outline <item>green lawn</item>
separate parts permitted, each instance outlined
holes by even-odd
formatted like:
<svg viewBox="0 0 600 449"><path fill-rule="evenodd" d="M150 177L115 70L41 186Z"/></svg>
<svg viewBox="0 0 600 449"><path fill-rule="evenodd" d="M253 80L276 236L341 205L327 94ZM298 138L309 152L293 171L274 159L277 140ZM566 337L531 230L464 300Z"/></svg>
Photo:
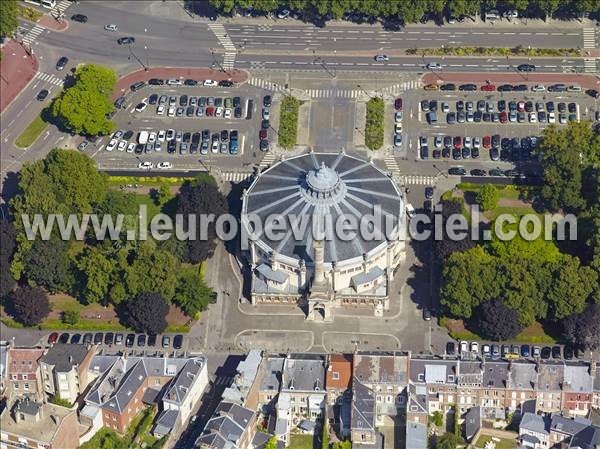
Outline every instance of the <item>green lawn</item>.
<svg viewBox="0 0 600 449"><path fill-rule="evenodd" d="M161 212L161 209L148 194L134 193L135 197L136 203L138 207L141 205L146 205L147 209L148 217L148 222L156 215Z"/></svg>
<svg viewBox="0 0 600 449"><path fill-rule="evenodd" d="M552 344L556 343L556 339L554 338L545 331L541 323L537 322L534 322L526 328L512 340L509 342L535 344L537 343ZM445 318L440 318L440 325L448 328L450 336L457 340L485 340L475 333L467 329L460 320L452 320Z"/></svg>
<svg viewBox="0 0 600 449"><path fill-rule="evenodd" d="M159 177L125 176L108 176L108 185L112 187L118 187L125 184L138 184L144 186L157 187L161 184L180 185L184 183L185 181L194 179L192 177L188 178L168 177Z"/></svg>
<svg viewBox="0 0 600 449"><path fill-rule="evenodd" d="M281 147L288 149L292 148L297 143L297 133L299 109L301 102L293 96L285 96L281 102L280 113L280 120L278 134L278 142Z"/></svg>
<svg viewBox="0 0 600 449"><path fill-rule="evenodd" d="M500 441L496 443L495 449L513 449L517 447L517 443L513 440L503 439L499 439ZM483 435L478 438L478 439L475 445L478 448L484 448L486 443L492 440L492 437Z"/></svg>
<svg viewBox="0 0 600 449"><path fill-rule="evenodd" d="M17 138L15 141L15 146L22 148L27 148L33 144L38 138L48 125L48 123L42 119L41 115L38 115Z"/></svg>
<svg viewBox="0 0 600 449"><path fill-rule="evenodd" d="M313 435L291 435L290 439L290 443L287 449L313 449L313 445L314 437Z"/></svg>

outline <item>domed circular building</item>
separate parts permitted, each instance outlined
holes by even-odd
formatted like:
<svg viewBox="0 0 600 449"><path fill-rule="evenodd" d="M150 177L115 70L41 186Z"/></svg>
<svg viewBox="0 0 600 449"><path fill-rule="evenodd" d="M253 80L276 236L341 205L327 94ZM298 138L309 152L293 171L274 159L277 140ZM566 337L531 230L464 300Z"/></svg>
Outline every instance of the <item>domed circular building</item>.
<svg viewBox="0 0 600 449"><path fill-rule="evenodd" d="M245 232L249 235L256 231L253 238L248 241L246 256L252 268L252 303L298 303L305 308L308 319L331 319L331 307L351 304L373 307L376 315L389 308L389 285L395 269L404 258L405 204L403 196L393 180L373 164L373 163L342 153L308 153L282 160L260 174L244 194L241 219ZM345 229L340 228L340 223L346 223Z"/></svg>

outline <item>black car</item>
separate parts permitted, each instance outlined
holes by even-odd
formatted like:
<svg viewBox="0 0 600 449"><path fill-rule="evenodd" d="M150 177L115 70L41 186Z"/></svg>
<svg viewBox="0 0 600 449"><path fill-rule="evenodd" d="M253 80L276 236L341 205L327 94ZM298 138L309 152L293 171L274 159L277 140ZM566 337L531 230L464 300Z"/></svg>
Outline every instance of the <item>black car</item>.
<svg viewBox="0 0 600 449"><path fill-rule="evenodd" d="M447 342L446 347L446 354L449 355L455 355L456 351L456 346L454 342L450 341L451 342Z"/></svg>
<svg viewBox="0 0 600 449"><path fill-rule="evenodd" d="M429 100L422 100L421 103L421 110L424 112L429 112L429 107L430 103Z"/></svg>
<svg viewBox="0 0 600 449"><path fill-rule="evenodd" d="M177 144L176 140L172 139L173 140L168 141L167 146L167 152L170 154L172 154L176 152L176 144Z"/></svg>
<svg viewBox="0 0 600 449"><path fill-rule="evenodd" d="M425 198L429 199L433 198L434 192L434 191L433 187L429 186L425 188Z"/></svg>
<svg viewBox="0 0 600 449"><path fill-rule="evenodd" d="M114 334L111 332L107 332L104 336L104 344L107 345L112 345L114 342Z"/></svg>
<svg viewBox="0 0 600 449"><path fill-rule="evenodd" d="M138 336L137 342L137 346L142 347L144 347L146 344L146 335L144 334L142 334Z"/></svg>
<svg viewBox="0 0 600 449"><path fill-rule="evenodd" d="M114 103L114 106L118 109L122 108L126 100L127 99L123 96L120 97L116 99Z"/></svg>
<svg viewBox="0 0 600 449"><path fill-rule="evenodd" d="M497 89L498 91L503 92L509 92L513 91L513 86L508 84L503 84L505 85L500 85Z"/></svg>
<svg viewBox="0 0 600 449"><path fill-rule="evenodd" d="M461 167L450 167L448 170L448 174L453 175L463 176L467 173L465 169Z"/></svg>
<svg viewBox="0 0 600 449"><path fill-rule="evenodd" d="M184 81L184 85L189 86L195 86L199 83L195 80L191 79L187 79Z"/></svg>
<svg viewBox="0 0 600 449"><path fill-rule="evenodd" d="M514 85L512 90L515 91L526 91L528 90L528 86L524 84L519 84L521 85Z"/></svg>
<svg viewBox="0 0 600 449"><path fill-rule="evenodd" d="M149 86L150 85L164 85L165 83L163 79L161 79L153 78L148 81Z"/></svg>
<svg viewBox="0 0 600 449"><path fill-rule="evenodd" d="M531 64L520 64L517 68L518 71L525 72L531 72L535 71L535 65Z"/></svg>
<svg viewBox="0 0 600 449"><path fill-rule="evenodd" d="M210 138L210 130L206 129L205 128L202 132L201 136L203 141L208 141Z"/></svg>
<svg viewBox="0 0 600 449"><path fill-rule="evenodd" d="M574 356L574 352L572 347L568 346L565 346L563 353L565 361L566 360L572 360Z"/></svg>
<svg viewBox="0 0 600 449"><path fill-rule="evenodd" d="M135 92L145 86L146 83L143 81L138 81L130 86L131 91Z"/></svg>
<svg viewBox="0 0 600 449"><path fill-rule="evenodd" d="M65 333L61 334L58 340L59 343L67 343L69 340L70 334L68 333Z"/></svg>
<svg viewBox="0 0 600 449"><path fill-rule="evenodd" d="M489 174L490 176L499 177L503 177L504 175L503 171L499 169L491 169L489 170Z"/></svg>
<svg viewBox="0 0 600 449"><path fill-rule="evenodd" d="M67 57L63 56L58 61L56 65L56 69L60 71L64 70L64 69L68 63L68 61L69 61Z"/></svg>
<svg viewBox="0 0 600 449"><path fill-rule="evenodd" d="M562 355L562 348L559 346L553 346L551 352L553 360L554 359L560 359Z"/></svg>
<svg viewBox="0 0 600 449"><path fill-rule="evenodd" d="M234 97L233 98L232 103L234 108L242 106L241 105L241 98L238 96Z"/></svg>
<svg viewBox="0 0 600 449"><path fill-rule="evenodd" d="M156 94L152 94L148 99L148 104L151 105L156 105L158 101L158 95Z"/></svg>
<svg viewBox="0 0 600 449"><path fill-rule="evenodd" d="M188 106L186 110L186 116L188 117L192 117L194 114L195 110L194 106Z"/></svg>
<svg viewBox="0 0 600 449"><path fill-rule="evenodd" d="M95 344L101 344L103 340L103 333L99 332L94 335L93 342Z"/></svg>
<svg viewBox="0 0 600 449"><path fill-rule="evenodd" d="M551 348L547 346L542 348L540 357L543 359L549 359L551 355L552 351Z"/></svg>
<svg viewBox="0 0 600 449"><path fill-rule="evenodd" d="M191 139L191 133L189 132L185 132L182 137L182 141L186 143L189 143Z"/></svg>
<svg viewBox="0 0 600 449"><path fill-rule="evenodd" d="M84 345L91 344L93 340L93 334L91 333L86 333L83 335L83 339L82 342Z"/></svg>
<svg viewBox="0 0 600 449"><path fill-rule="evenodd" d="M449 158L451 155L451 151L450 147L444 147L442 150L442 157L445 158Z"/></svg>
<svg viewBox="0 0 600 449"><path fill-rule="evenodd" d="M88 17L86 15L80 14L73 14L75 15L71 16L71 20L82 23L86 23L88 21Z"/></svg>
<svg viewBox="0 0 600 449"><path fill-rule="evenodd" d="M506 101L504 100L499 100L498 103L498 110L501 112L506 110Z"/></svg>
<svg viewBox="0 0 600 449"><path fill-rule="evenodd" d="M188 96L186 95L181 95L179 101L179 105L182 106L187 106L188 102Z"/></svg>
<svg viewBox="0 0 600 449"><path fill-rule="evenodd" d="M460 100L459 99L456 103L456 107L457 111L463 111L464 109L464 101Z"/></svg>
<svg viewBox="0 0 600 449"><path fill-rule="evenodd" d="M600 93L596 90L592 89L588 89L585 93L594 98L598 98L600 97Z"/></svg>
<svg viewBox="0 0 600 449"><path fill-rule="evenodd" d="M70 343L73 344L79 344L79 343L81 340L81 334L80 334L77 333L72 335Z"/></svg>
<svg viewBox="0 0 600 449"><path fill-rule="evenodd" d="M462 157L462 153L460 148L454 148L452 151L452 156L454 160L460 160Z"/></svg>
<svg viewBox="0 0 600 449"><path fill-rule="evenodd" d="M576 103L569 103L568 105L568 109L569 113L576 113L577 108Z"/></svg>
<svg viewBox="0 0 600 449"><path fill-rule="evenodd" d="M470 84L464 84L459 86L459 90L462 91L475 91L477 90L477 86L474 84L468 83Z"/></svg>
<svg viewBox="0 0 600 449"><path fill-rule="evenodd" d="M437 112L438 108L438 104L437 100L431 100L429 103L429 110L433 112Z"/></svg>
<svg viewBox="0 0 600 449"><path fill-rule="evenodd" d="M126 45L131 44L135 42L135 38L133 37L122 37L117 40L117 43L120 45Z"/></svg>
<svg viewBox="0 0 600 449"><path fill-rule="evenodd" d="M548 92L566 92L567 90L567 86L564 84L555 84L548 87Z"/></svg>
<svg viewBox="0 0 600 449"><path fill-rule="evenodd" d="M230 80L222 80L217 84L221 87L231 87L235 84Z"/></svg>
<svg viewBox="0 0 600 449"><path fill-rule="evenodd" d="M238 107L234 108L234 117L237 118L241 118L242 116L242 109L241 107Z"/></svg>
<svg viewBox="0 0 600 449"><path fill-rule="evenodd" d="M462 157L463 159L467 159L471 157L471 153L470 148L466 147L463 147L462 150Z"/></svg>
<svg viewBox="0 0 600 449"><path fill-rule="evenodd" d="M449 84L444 84L440 86L440 90L445 91L455 91L456 89L456 85L451 83L447 83Z"/></svg>
<svg viewBox="0 0 600 449"><path fill-rule="evenodd" d="M126 338L126 347L131 347L134 345L135 339L135 334L131 333L132 334L128 334Z"/></svg>
<svg viewBox="0 0 600 449"><path fill-rule="evenodd" d="M470 175L473 176L486 176L487 174L485 170L481 169L473 169L470 171Z"/></svg>
<svg viewBox="0 0 600 449"><path fill-rule="evenodd" d="M261 129L268 129L270 125L269 122L269 120L262 120L261 125Z"/></svg>
<svg viewBox="0 0 600 449"><path fill-rule="evenodd" d="M173 338L173 348L178 350L182 348L183 341L183 337L180 333Z"/></svg>
<svg viewBox="0 0 600 449"><path fill-rule="evenodd" d="M263 106L266 107L270 107L271 105L272 99L270 95L265 95L263 99Z"/></svg>
<svg viewBox="0 0 600 449"><path fill-rule="evenodd" d="M267 139L264 139L260 141L259 145L259 149L264 152L268 150L269 148L269 143Z"/></svg>
<svg viewBox="0 0 600 449"><path fill-rule="evenodd" d="M229 138L229 134L228 130L222 130L220 134L220 138L223 142L228 140Z"/></svg>
<svg viewBox="0 0 600 449"><path fill-rule="evenodd" d="M156 344L157 339L156 335L150 334L149 336L148 334L147 345L149 347L154 347Z"/></svg>
<svg viewBox="0 0 600 449"><path fill-rule="evenodd" d="M46 89L42 89L38 94L36 97L36 98L38 101L42 101L46 99L49 93L50 92Z"/></svg>

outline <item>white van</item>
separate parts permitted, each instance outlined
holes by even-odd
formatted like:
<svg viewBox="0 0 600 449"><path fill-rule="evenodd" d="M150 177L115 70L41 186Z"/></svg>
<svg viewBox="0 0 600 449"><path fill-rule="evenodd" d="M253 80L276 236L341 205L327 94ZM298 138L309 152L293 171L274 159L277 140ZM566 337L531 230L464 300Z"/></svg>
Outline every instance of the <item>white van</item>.
<svg viewBox="0 0 600 449"><path fill-rule="evenodd" d="M138 135L138 143L144 145L148 142L148 139L149 135L148 131L141 131Z"/></svg>

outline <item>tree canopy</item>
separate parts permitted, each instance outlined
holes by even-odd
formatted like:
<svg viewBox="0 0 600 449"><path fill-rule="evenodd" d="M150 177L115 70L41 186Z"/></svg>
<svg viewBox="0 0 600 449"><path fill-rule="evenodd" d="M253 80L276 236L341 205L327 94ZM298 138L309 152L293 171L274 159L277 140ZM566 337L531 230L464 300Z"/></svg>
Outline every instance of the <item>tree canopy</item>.
<svg viewBox="0 0 600 449"><path fill-rule="evenodd" d="M489 184L485 184L480 190L477 195L476 200L482 211L487 211L496 208L499 198L499 193L497 189L494 185Z"/></svg>
<svg viewBox="0 0 600 449"><path fill-rule="evenodd" d="M16 282L10 270L13 255L16 248L16 231L12 222L7 219L3 218L0 221L0 302L15 286Z"/></svg>
<svg viewBox="0 0 600 449"><path fill-rule="evenodd" d="M111 69L92 64L88 64L76 70L74 84L55 99L52 105L52 114L69 129L75 132L91 136L109 134L116 126L107 117L114 109L111 98L116 82L116 73Z"/></svg>
<svg viewBox="0 0 600 449"><path fill-rule="evenodd" d="M517 314L514 310L506 306L501 299L498 298L484 303L479 307L477 315L478 319L476 325L480 336L484 338L496 341L501 340L507 340L516 337L522 331L523 327L519 322Z"/></svg>
<svg viewBox="0 0 600 449"><path fill-rule="evenodd" d="M194 318L202 311L206 309L209 303L212 291L203 281L196 269L182 269L179 276L175 290L175 301L187 315Z"/></svg>
<svg viewBox="0 0 600 449"><path fill-rule="evenodd" d="M4 0L0 2L0 37L3 38L13 35L19 25L17 17L18 13L18 8L19 6L17 0Z"/></svg>
<svg viewBox="0 0 600 449"><path fill-rule="evenodd" d="M600 349L600 303L593 303L588 305L584 311L570 316L563 321L563 335L565 340L576 346L595 351Z"/></svg>
<svg viewBox="0 0 600 449"><path fill-rule="evenodd" d="M26 286L18 288L9 295L9 299L8 306L15 319L26 326L33 326L39 324L51 311L49 300L45 291L38 287L33 287Z"/></svg>
<svg viewBox="0 0 600 449"><path fill-rule="evenodd" d="M451 200L442 200L437 204L436 209L441 209L442 239L433 241L433 250L434 260L438 263L443 263L452 253L465 251L475 246L475 242L470 237L470 230L469 228L467 238L454 240L449 237L446 231L446 225L450 216L462 214L461 204L459 202Z"/></svg>
<svg viewBox="0 0 600 449"><path fill-rule="evenodd" d="M160 334L166 329L167 325L166 316L169 310L169 306L165 300L159 293L151 292L141 292L134 298L130 299L127 303L127 323L138 332L142 332L154 335Z"/></svg>
<svg viewBox="0 0 600 449"><path fill-rule="evenodd" d="M30 284L36 286L41 286L53 293L69 291L73 283L73 275L69 251L70 243L53 234L49 240L43 240L39 239L35 240L24 256L24 274Z"/></svg>

